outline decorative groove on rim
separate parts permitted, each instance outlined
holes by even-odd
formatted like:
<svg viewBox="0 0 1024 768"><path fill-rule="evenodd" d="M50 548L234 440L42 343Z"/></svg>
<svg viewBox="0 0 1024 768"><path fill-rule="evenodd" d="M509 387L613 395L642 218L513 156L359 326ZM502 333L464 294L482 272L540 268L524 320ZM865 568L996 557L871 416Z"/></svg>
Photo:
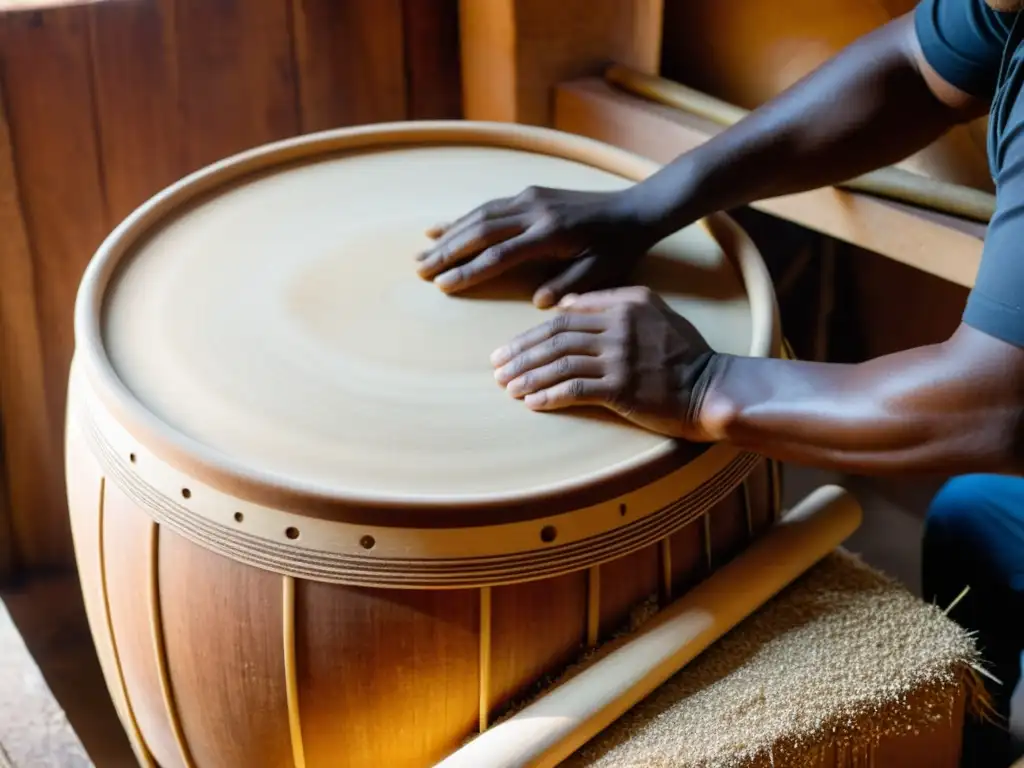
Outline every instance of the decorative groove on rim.
<svg viewBox="0 0 1024 768"><path fill-rule="evenodd" d="M121 489L159 524L165 525L197 545L243 563L293 577L360 586L428 587L432 588L494 585L522 582L566 574L614 559L653 544L710 511L722 499L734 490L762 459L758 454L744 453L722 471L705 481L692 493L635 522L580 541L517 554L463 559L382 559L306 549L273 542L211 522L157 490L128 469L95 432L90 419L82 419L85 430L97 450L97 458Z"/></svg>

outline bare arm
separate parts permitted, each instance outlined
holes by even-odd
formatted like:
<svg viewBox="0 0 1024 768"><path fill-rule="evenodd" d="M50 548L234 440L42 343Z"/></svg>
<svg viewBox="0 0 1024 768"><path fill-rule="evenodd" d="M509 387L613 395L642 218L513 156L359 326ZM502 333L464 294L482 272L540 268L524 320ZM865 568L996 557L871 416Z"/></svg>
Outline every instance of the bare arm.
<svg viewBox="0 0 1024 768"><path fill-rule="evenodd" d="M799 192L841 182L900 160L927 146L956 124L983 114L987 106L943 81L923 60L911 15L905 15L859 39L795 85L707 143L682 156L630 192L627 203L645 225L653 226L662 237L711 212L734 208L761 199Z"/></svg>
<svg viewBox="0 0 1024 768"><path fill-rule="evenodd" d="M1019 473L1024 471L1024 351L963 324L949 340L853 365L843 365L720 356L707 370L708 387L697 417L697 427L708 439L724 439L736 445L780 459L864 474L913 473L957 474L970 472Z"/></svg>

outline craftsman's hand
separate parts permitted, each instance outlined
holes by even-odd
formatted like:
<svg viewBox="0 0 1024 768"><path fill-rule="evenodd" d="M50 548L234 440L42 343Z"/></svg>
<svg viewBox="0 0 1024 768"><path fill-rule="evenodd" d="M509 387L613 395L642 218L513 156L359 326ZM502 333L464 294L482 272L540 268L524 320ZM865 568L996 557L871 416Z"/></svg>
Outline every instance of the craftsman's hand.
<svg viewBox="0 0 1024 768"><path fill-rule="evenodd" d="M513 397L522 398L531 410L553 410L579 405L604 406L640 426L668 436L697 441L710 439L699 427L697 417L717 356L692 324L671 310L661 299L646 288L633 287L566 297L560 306L565 310L549 321L522 334L492 355L496 378Z"/></svg>
<svg viewBox="0 0 1024 768"><path fill-rule="evenodd" d="M487 202L451 224L438 226L427 232L435 241L431 248L419 255L419 274L449 294L458 292L490 279L523 262L542 260L559 260L567 262L565 270L540 287L534 295L534 303L541 308L553 306L565 295L613 285L625 278L638 260L656 241L649 229L637 223L625 194L615 192L587 192L541 188L530 188L515 197Z"/></svg>

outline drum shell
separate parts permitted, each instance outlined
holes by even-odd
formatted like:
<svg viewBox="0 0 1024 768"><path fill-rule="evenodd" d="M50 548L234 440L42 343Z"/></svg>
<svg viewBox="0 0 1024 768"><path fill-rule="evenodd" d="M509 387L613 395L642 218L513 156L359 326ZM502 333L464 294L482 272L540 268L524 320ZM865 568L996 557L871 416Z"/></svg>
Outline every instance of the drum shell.
<svg viewBox="0 0 1024 768"><path fill-rule="evenodd" d="M663 601L693 585L742 549L773 521L779 491L772 464L760 460L750 474L703 515L657 542L591 567L548 578L478 588L372 588L287 576L216 553L156 520L107 469L86 426L97 401L84 395L88 380L72 372L66 443L69 503L78 564L90 625L112 698L141 763L168 766L304 765L309 766L428 766L458 746L517 699L566 666L592 643L607 639L653 596Z"/></svg>

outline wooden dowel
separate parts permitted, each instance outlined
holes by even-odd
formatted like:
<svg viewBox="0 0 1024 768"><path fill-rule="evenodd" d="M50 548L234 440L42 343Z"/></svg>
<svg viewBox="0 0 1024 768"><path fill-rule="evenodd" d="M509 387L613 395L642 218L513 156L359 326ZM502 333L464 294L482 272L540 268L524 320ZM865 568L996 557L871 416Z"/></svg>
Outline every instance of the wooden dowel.
<svg viewBox="0 0 1024 768"><path fill-rule="evenodd" d="M810 495L758 542L663 611L618 648L499 725L490 729L438 764L438 768L545 768L556 766L803 573L845 540L860 525L861 509L852 496L837 486L824 486Z"/></svg>
<svg viewBox="0 0 1024 768"><path fill-rule="evenodd" d="M875 195L983 222L989 221L995 210L995 195L962 185L930 178L895 167L886 167L835 185L842 188ZM748 115L749 111L670 80L639 72L621 65L612 65L605 71L605 78L608 82L629 93L663 105L684 111L724 127L732 126Z"/></svg>

